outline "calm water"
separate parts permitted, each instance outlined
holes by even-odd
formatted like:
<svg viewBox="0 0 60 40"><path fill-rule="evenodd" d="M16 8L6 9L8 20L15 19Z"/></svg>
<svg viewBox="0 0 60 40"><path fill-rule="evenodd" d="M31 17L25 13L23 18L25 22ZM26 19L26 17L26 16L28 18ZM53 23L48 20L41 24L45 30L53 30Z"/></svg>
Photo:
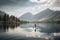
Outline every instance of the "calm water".
<svg viewBox="0 0 60 40"><path fill-rule="evenodd" d="M25 24L20 24L20 26L15 27L17 26L13 27L15 26L1 27L0 28L0 40L45 40L54 36L56 36L60 37L60 24L55 23L29 23ZM36 24L36 33L35 30L35 24Z"/></svg>

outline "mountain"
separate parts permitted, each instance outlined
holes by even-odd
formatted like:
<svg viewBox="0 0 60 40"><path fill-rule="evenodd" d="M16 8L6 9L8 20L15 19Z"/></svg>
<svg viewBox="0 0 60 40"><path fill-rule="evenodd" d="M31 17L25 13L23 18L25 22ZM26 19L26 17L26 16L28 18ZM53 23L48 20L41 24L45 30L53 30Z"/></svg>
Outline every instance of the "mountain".
<svg viewBox="0 0 60 40"><path fill-rule="evenodd" d="M54 15L50 15L53 16L48 20L59 21L60 21L60 11L56 11L52 14Z"/></svg>
<svg viewBox="0 0 60 40"><path fill-rule="evenodd" d="M35 15L33 18L35 18L36 21L60 21L60 11L55 11L48 9L46 9L41 12Z"/></svg>
<svg viewBox="0 0 60 40"><path fill-rule="evenodd" d="M47 21L45 22L52 21L50 22L55 21L60 21L60 11L56 11L48 9L46 9L40 12L35 15L32 15L32 14L28 12L29 13L26 13L20 17L20 20L23 20L28 21L26 20L32 21L30 20L39 21Z"/></svg>
<svg viewBox="0 0 60 40"><path fill-rule="evenodd" d="M26 13L19 17L20 20L29 21L33 20L32 17L33 17L32 13L28 12L29 13Z"/></svg>
<svg viewBox="0 0 60 40"><path fill-rule="evenodd" d="M35 20L40 20L40 19L49 17L52 13L53 13L55 12L49 9L45 9L47 10L44 10L41 12L35 15L33 18L35 18Z"/></svg>

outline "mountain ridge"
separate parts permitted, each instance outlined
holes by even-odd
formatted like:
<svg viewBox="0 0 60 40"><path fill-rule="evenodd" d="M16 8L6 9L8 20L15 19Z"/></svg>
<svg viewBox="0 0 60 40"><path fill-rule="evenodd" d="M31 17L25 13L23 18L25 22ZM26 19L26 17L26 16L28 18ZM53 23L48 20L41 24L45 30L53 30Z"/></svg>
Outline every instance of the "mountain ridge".
<svg viewBox="0 0 60 40"><path fill-rule="evenodd" d="M28 17L30 17L26 19L31 21L33 20L34 21L40 21L38 20L42 21L46 20L44 21L49 20L54 20L54 21L58 19L60 20L60 11L56 11L48 9L46 9L42 11L35 15L32 15L32 13L25 13L24 16L21 16L25 19L24 17ZM27 15L28 15L29 16L27 16Z"/></svg>
<svg viewBox="0 0 60 40"><path fill-rule="evenodd" d="M29 12L26 13L19 17L20 21L21 20L27 21L26 20L28 21L32 20L33 14Z"/></svg>

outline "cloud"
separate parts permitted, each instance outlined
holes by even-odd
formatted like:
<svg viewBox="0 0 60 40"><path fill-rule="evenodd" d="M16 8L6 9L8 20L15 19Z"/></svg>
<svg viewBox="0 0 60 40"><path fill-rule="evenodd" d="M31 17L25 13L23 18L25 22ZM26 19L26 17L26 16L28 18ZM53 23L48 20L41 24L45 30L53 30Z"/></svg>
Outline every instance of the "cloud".
<svg viewBox="0 0 60 40"><path fill-rule="evenodd" d="M34 14L35 14L41 11L42 10L47 9L45 8L49 8L53 10L60 10L60 6L59 3L60 5L60 0L49 0L47 4L46 0L45 2L36 3L38 2L32 2L28 0L0 0L0 10L2 10L7 13L10 14L12 14L16 16L19 15L20 14L21 15L25 13L26 12L30 12ZM44 6L41 6L42 5ZM16 14L17 12L17 15Z"/></svg>
<svg viewBox="0 0 60 40"><path fill-rule="evenodd" d="M47 2L42 3L32 2L31 2L28 0L0 0L0 6L4 5L2 6L9 5L7 6L12 5L21 6L24 7L22 6L26 7L24 6L28 7L26 6L32 6L44 4Z"/></svg>
<svg viewBox="0 0 60 40"><path fill-rule="evenodd" d="M56 11L60 11L60 0L54 0L49 2L51 2L51 3L49 8Z"/></svg>
<svg viewBox="0 0 60 40"><path fill-rule="evenodd" d="M42 3L32 2L28 0L0 0L0 10L5 12L9 14L9 15L13 15L17 16L18 14L18 17L27 12L30 12L34 14L40 12L40 8L44 6L40 6L40 5L44 5L47 3L45 2ZM46 7L47 6L45 6L45 7Z"/></svg>
<svg viewBox="0 0 60 40"><path fill-rule="evenodd" d="M60 7L60 0L55 0L55 2L53 4L54 7Z"/></svg>
<svg viewBox="0 0 60 40"><path fill-rule="evenodd" d="M9 0L0 0L0 5L3 5L11 3L11 1Z"/></svg>
<svg viewBox="0 0 60 40"><path fill-rule="evenodd" d="M16 4L21 3L19 4L23 3L23 4L29 0L0 0L0 5L5 5L12 4Z"/></svg>
<svg viewBox="0 0 60 40"><path fill-rule="evenodd" d="M30 0L31 2L42 3L47 2L47 0Z"/></svg>

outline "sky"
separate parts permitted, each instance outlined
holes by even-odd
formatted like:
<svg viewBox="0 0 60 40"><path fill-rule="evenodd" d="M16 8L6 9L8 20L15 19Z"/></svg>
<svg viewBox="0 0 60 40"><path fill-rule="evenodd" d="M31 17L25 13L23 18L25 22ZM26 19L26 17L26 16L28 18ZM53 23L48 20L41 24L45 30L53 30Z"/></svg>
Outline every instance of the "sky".
<svg viewBox="0 0 60 40"><path fill-rule="evenodd" d="M60 8L60 0L0 0L0 10L5 12L10 15L15 15L13 16L19 17L24 14L29 12L33 14L34 15L35 15L40 12L48 8L52 10L58 10L59 12Z"/></svg>

